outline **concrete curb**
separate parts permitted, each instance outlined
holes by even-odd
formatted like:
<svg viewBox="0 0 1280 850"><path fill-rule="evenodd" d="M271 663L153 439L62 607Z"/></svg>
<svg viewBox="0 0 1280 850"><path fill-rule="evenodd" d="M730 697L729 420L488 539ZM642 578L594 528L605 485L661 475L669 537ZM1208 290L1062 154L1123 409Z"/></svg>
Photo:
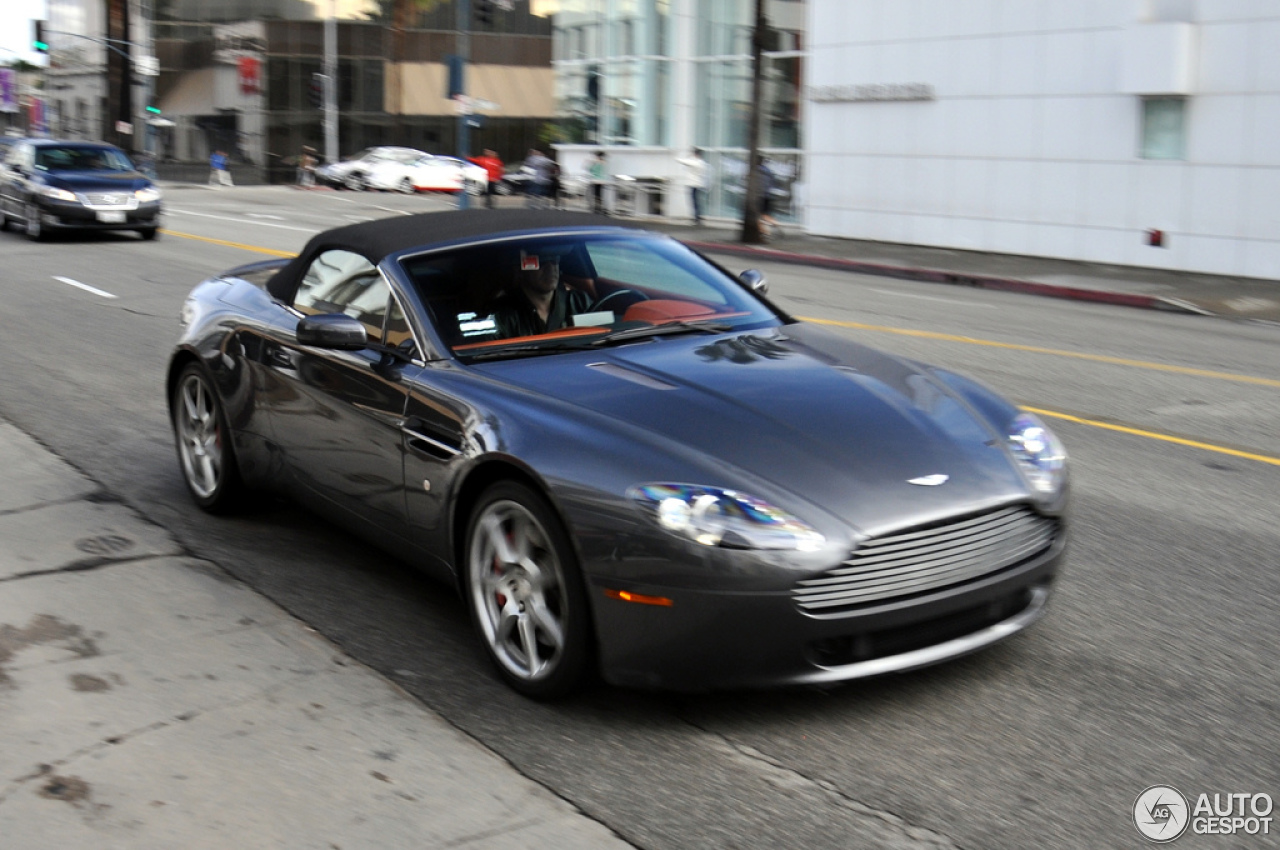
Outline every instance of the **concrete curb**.
<svg viewBox="0 0 1280 850"><path fill-rule="evenodd" d="M772 261L925 282L959 285L987 289L1018 292L1065 299L1201 315L1214 315L1210 312L1183 300L1162 296L1091 289L944 270L889 265L767 248L726 243L682 240L688 245L703 252L755 257Z"/></svg>

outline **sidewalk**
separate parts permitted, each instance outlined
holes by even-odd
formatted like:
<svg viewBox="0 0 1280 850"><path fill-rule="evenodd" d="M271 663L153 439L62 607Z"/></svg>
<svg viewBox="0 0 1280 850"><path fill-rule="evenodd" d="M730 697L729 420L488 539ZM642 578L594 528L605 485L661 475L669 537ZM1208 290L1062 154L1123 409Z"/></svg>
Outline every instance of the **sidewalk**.
<svg viewBox="0 0 1280 850"><path fill-rule="evenodd" d="M605 827L519 773L504 761L212 564L191 557L162 529L150 524L16 428L0 423L0 703L0 845L6 850L228 848L461 848L589 850L631 847Z"/></svg>
<svg viewBox="0 0 1280 850"><path fill-rule="evenodd" d="M995 289L1133 307L1280 323L1280 280L1267 280L1010 255L811 236L785 225L785 234L761 246L748 246L738 242L739 224L731 221L698 228L686 223L639 219L640 224L670 233L701 251L787 263L795 263L912 280Z"/></svg>

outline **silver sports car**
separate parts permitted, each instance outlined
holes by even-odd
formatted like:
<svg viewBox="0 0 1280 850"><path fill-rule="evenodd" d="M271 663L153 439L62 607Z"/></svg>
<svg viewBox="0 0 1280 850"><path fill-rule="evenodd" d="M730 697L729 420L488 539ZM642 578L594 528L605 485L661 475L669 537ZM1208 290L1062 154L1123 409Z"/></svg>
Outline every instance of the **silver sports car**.
<svg viewBox="0 0 1280 850"><path fill-rule="evenodd" d="M1045 425L982 385L945 369L902 359L793 318L767 299L759 273L734 275L674 239L580 213L470 209L362 223L318 234L296 258L240 267L199 284L183 306L184 331L172 355L166 386L182 473L197 504L212 512L244 507L246 486L283 491L457 587L496 671L516 690L538 699L565 695L594 673L617 685L692 690L839 682L938 663L1007 638L1040 618L1065 550L1068 482L1065 449Z"/></svg>

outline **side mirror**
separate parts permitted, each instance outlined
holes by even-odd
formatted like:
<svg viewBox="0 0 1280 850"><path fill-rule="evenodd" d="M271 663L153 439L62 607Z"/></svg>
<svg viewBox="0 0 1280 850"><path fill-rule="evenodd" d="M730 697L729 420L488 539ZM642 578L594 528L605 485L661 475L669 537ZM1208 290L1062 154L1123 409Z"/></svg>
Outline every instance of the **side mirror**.
<svg viewBox="0 0 1280 850"><path fill-rule="evenodd" d="M746 286L753 292L760 295L765 295L768 291L768 284L763 273L758 270L750 269L742 272L737 279Z"/></svg>
<svg viewBox="0 0 1280 850"><path fill-rule="evenodd" d="M356 319L344 314L325 314L305 317L299 321L296 330L296 336L299 344L335 350L362 350L368 347L368 336L365 326Z"/></svg>

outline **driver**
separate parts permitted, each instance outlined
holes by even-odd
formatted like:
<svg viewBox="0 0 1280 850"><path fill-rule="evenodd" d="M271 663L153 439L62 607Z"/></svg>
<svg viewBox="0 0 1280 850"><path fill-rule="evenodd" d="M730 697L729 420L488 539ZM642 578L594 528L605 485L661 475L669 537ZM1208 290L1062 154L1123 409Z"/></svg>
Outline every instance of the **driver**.
<svg viewBox="0 0 1280 850"><path fill-rule="evenodd" d="M573 315L587 311L591 300L586 292L568 288L561 279L559 257L552 253L534 254L521 251L514 281L505 303L495 312L495 321L501 338L507 338L538 335L573 326Z"/></svg>

